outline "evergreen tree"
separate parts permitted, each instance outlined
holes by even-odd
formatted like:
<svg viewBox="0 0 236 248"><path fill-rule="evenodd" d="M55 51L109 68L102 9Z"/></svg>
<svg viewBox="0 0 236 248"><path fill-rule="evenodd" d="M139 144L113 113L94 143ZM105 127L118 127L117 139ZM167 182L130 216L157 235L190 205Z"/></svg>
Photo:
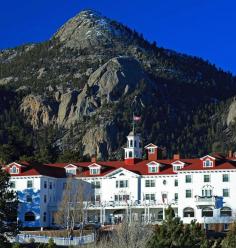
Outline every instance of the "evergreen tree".
<svg viewBox="0 0 236 248"><path fill-rule="evenodd" d="M174 211L170 206L166 211L166 218L163 222L162 225L158 225L149 243L148 248L166 248L173 247L177 248L200 247L206 247L202 244L205 244L205 237L203 232L201 229L200 225L193 221L188 225L184 225L180 218L175 217Z"/></svg>
<svg viewBox="0 0 236 248"><path fill-rule="evenodd" d="M9 176L0 166L0 246L1 248L10 247L7 237L8 236L10 237L16 235L17 231L17 213L18 201L15 193L14 192L9 190Z"/></svg>
<svg viewBox="0 0 236 248"><path fill-rule="evenodd" d="M236 246L236 223L234 223L232 228L228 233L224 240L222 242L222 248L235 248Z"/></svg>
<svg viewBox="0 0 236 248"><path fill-rule="evenodd" d="M51 238L50 238L47 245L47 248L56 248L56 244L55 244L53 239Z"/></svg>

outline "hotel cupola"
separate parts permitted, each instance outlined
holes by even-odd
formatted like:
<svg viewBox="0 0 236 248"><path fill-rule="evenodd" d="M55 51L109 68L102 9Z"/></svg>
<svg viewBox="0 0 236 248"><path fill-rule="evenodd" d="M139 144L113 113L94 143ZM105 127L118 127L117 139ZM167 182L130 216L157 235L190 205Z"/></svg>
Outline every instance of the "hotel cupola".
<svg viewBox="0 0 236 248"><path fill-rule="evenodd" d="M141 138L140 134L135 134L134 130L133 132L132 130L127 137L127 146L128 147L124 148L125 152L125 162L127 165L131 165L134 164L142 159L142 151Z"/></svg>

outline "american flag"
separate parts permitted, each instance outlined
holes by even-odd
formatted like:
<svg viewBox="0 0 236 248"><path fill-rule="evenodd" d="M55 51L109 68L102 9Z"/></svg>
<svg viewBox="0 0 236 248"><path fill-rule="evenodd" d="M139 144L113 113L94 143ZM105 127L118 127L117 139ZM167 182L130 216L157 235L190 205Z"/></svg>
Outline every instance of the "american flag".
<svg viewBox="0 0 236 248"><path fill-rule="evenodd" d="M133 116L133 120L136 121L140 121L141 120L141 116Z"/></svg>

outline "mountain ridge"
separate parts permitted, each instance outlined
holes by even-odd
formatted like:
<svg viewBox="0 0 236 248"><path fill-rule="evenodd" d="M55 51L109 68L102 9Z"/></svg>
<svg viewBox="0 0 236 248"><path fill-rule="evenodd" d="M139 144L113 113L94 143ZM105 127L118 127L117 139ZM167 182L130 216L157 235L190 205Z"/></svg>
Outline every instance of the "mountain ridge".
<svg viewBox="0 0 236 248"><path fill-rule="evenodd" d="M236 92L236 79L232 75L221 70L201 59L158 47L155 43L151 44L135 31L115 21L89 10L83 11L67 22L46 42L19 47L15 49L0 52L0 83L3 91L12 92L18 95L15 111L19 111L24 124L18 128L25 130L24 125L31 126L30 146L34 157L47 160L82 159L97 154L98 158L103 159L122 158L121 148L125 142L125 137L129 131L133 109L131 105L134 98L140 99L145 104L145 110L139 106L134 110L142 114L142 121L139 125L138 130L143 132L144 142L151 142L167 147L169 157L177 151L186 156L197 156L203 153L218 150L224 152L229 149L235 147L234 119L236 114L232 106ZM1 143L7 145L9 141L5 136L0 134ZM225 132L229 135L228 140L221 136ZM29 155L24 151L17 157ZM6 130L2 126L3 134ZM7 117L3 114L2 119ZM50 136L49 140L45 139Z"/></svg>

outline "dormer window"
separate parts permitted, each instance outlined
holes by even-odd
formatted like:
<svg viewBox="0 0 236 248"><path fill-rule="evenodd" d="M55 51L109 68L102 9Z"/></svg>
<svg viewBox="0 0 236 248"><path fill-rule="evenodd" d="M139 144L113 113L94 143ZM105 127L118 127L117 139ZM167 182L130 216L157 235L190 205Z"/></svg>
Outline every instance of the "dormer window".
<svg viewBox="0 0 236 248"><path fill-rule="evenodd" d="M157 173L158 171L158 170L157 166L150 166L149 169L149 173Z"/></svg>
<svg viewBox="0 0 236 248"><path fill-rule="evenodd" d="M152 162L146 165L148 165L148 172L151 173L158 173L159 171L159 164L154 162Z"/></svg>
<svg viewBox="0 0 236 248"><path fill-rule="evenodd" d="M100 174L100 168L90 168L90 174L92 175L96 175Z"/></svg>
<svg viewBox="0 0 236 248"><path fill-rule="evenodd" d="M213 167L213 161L212 161L208 159L204 161L203 162L203 166L206 167Z"/></svg>
<svg viewBox="0 0 236 248"><path fill-rule="evenodd" d="M208 168L214 167L215 165L215 159L216 161L215 157L209 156L211 155L207 155L199 159L203 161L203 167Z"/></svg>
<svg viewBox="0 0 236 248"><path fill-rule="evenodd" d="M76 175L77 171L77 167L74 165L72 164L70 164L65 167L66 173L68 176L71 175Z"/></svg>
<svg viewBox="0 0 236 248"><path fill-rule="evenodd" d="M180 170L184 167L185 163L181 161L177 160L179 161L176 161L172 163L173 171L176 172L179 170Z"/></svg>
<svg viewBox="0 0 236 248"><path fill-rule="evenodd" d="M90 174L91 175L99 175L101 172L101 166L97 164L93 164L89 166Z"/></svg>
<svg viewBox="0 0 236 248"><path fill-rule="evenodd" d="M17 166L12 166L10 169L10 174L19 174L19 168L15 167Z"/></svg>
<svg viewBox="0 0 236 248"><path fill-rule="evenodd" d="M66 174L69 175L76 175L76 169L72 168L67 168L66 170Z"/></svg>

